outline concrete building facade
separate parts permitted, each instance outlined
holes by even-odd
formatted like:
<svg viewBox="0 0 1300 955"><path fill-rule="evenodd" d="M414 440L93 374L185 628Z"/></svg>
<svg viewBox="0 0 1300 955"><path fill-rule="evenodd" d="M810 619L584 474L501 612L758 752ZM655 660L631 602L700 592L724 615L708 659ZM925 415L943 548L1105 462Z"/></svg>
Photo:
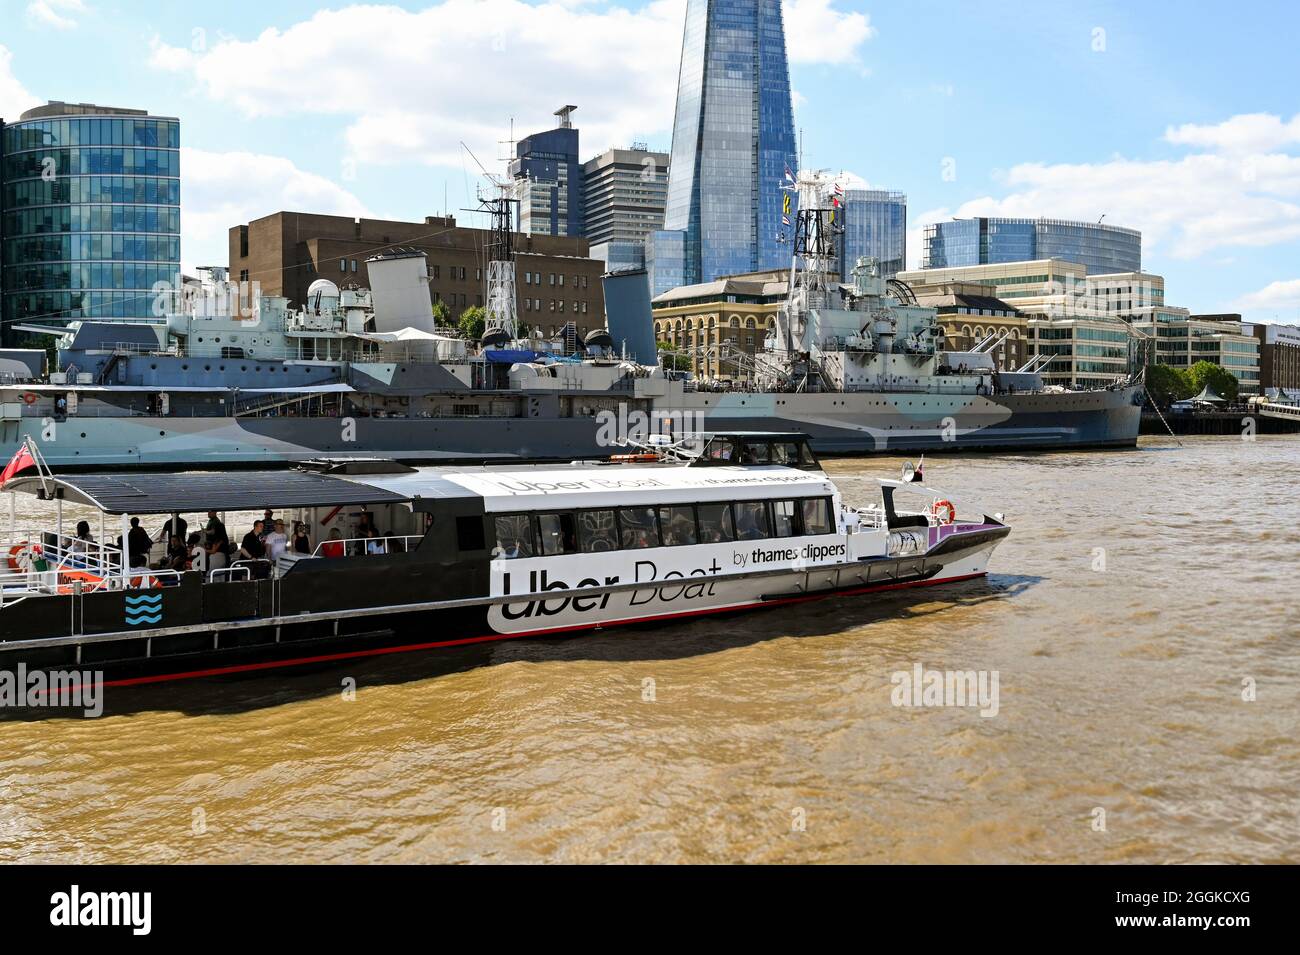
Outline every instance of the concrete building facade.
<svg viewBox="0 0 1300 955"><path fill-rule="evenodd" d="M283 296L296 305L304 304L308 287L316 278L327 278L342 286L369 287L366 257L395 248L416 248L427 255L431 304L443 301L454 319L470 306L483 306L486 286L488 230L458 226L454 217L428 217L422 222L400 222L292 212L279 212L229 229L230 277L241 282L259 282L261 294ZM580 238L520 235L516 239L516 278L518 319L551 335L560 333L572 321L580 334L605 325L601 280L604 264L589 257L587 240Z"/></svg>
<svg viewBox="0 0 1300 955"><path fill-rule="evenodd" d="M1300 325L1258 324L1253 326L1252 331L1259 345L1260 394L1272 389L1300 390Z"/></svg>
<svg viewBox="0 0 1300 955"><path fill-rule="evenodd" d="M651 151L639 144L627 149L610 148L582 165L585 236L591 244L591 257L604 261L610 271L645 267L645 237L663 226L667 187L669 157L667 153Z"/></svg>
<svg viewBox="0 0 1300 955"><path fill-rule="evenodd" d="M691 286L680 286L654 297L652 303L656 339L689 356L692 372L698 377L708 379L731 379L744 377L734 355L739 352L741 362L752 357L762 346L768 330L774 326L777 313L788 294L789 269L742 274Z"/></svg>

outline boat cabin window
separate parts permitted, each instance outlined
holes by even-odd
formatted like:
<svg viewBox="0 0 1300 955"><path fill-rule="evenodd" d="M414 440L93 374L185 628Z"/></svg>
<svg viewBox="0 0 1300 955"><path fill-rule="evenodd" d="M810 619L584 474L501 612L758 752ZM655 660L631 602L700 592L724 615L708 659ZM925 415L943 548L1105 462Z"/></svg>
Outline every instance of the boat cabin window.
<svg viewBox="0 0 1300 955"><path fill-rule="evenodd" d="M823 498L811 498L802 501L802 516L805 535L817 535L832 534L834 530L829 499Z"/></svg>
<svg viewBox="0 0 1300 955"><path fill-rule="evenodd" d="M485 549L484 531L482 519L477 516L457 516L456 521L458 547L460 551L480 551ZM427 513L426 518L430 519L434 516ZM427 527L433 522L429 520Z"/></svg>
<svg viewBox="0 0 1300 955"><path fill-rule="evenodd" d="M735 503L735 516L737 531L737 538L742 541L764 539L771 536L766 501L745 501Z"/></svg>
<svg viewBox="0 0 1300 955"><path fill-rule="evenodd" d="M581 553L598 553L669 546L686 546L835 533L835 525L830 497L650 506L652 505L564 512L498 515L495 519L497 547L493 555L510 559ZM458 518L458 535L462 550L482 549L482 543L470 539L471 530L460 523L474 518Z"/></svg>
<svg viewBox="0 0 1300 955"><path fill-rule="evenodd" d="M721 504L702 504L698 506L699 524L699 534L701 542L707 544L735 541L736 536L730 503Z"/></svg>
<svg viewBox="0 0 1300 955"><path fill-rule="evenodd" d="M584 511L579 516L582 552L587 553L597 553L619 550L619 541L615 513L612 509Z"/></svg>
<svg viewBox="0 0 1300 955"><path fill-rule="evenodd" d="M773 512L775 537L786 537L795 536L800 533L797 524L799 514L794 500L779 500L773 502Z"/></svg>
<svg viewBox="0 0 1300 955"><path fill-rule="evenodd" d="M619 508L618 515L623 549L649 548L661 546L654 507Z"/></svg>
<svg viewBox="0 0 1300 955"><path fill-rule="evenodd" d="M802 464L807 463L802 456L803 445L799 442L788 441L782 442L773 442L771 447L772 451L771 461L775 464L798 467Z"/></svg>
<svg viewBox="0 0 1300 955"><path fill-rule="evenodd" d="M522 558L535 556L534 540L531 515L525 514L516 514L512 515L499 515L494 519L498 552L505 558Z"/></svg>
<svg viewBox="0 0 1300 955"><path fill-rule="evenodd" d="M576 521L574 515L570 513L555 514L551 513L538 514L541 551L542 557L577 552L577 540Z"/></svg>
<svg viewBox="0 0 1300 955"><path fill-rule="evenodd" d="M693 545L698 543L694 507L690 505L663 506L658 511L663 534L663 542L665 546Z"/></svg>
<svg viewBox="0 0 1300 955"><path fill-rule="evenodd" d="M806 439L797 437L783 439L777 438L749 437L738 435L718 435L709 439L700 458L693 462L694 466L756 465L775 464L807 470L819 470L819 465Z"/></svg>

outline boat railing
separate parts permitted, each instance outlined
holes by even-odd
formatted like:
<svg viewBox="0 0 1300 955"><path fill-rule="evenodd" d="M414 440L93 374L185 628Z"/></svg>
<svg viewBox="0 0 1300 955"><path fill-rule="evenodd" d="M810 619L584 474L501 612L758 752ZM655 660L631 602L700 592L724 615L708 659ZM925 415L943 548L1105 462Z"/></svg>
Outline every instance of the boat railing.
<svg viewBox="0 0 1300 955"><path fill-rule="evenodd" d="M312 557L333 558L348 556L371 556L404 553L414 550L422 538L420 535L394 535L381 537L340 538L323 541L317 544L311 555Z"/></svg>
<svg viewBox="0 0 1300 955"><path fill-rule="evenodd" d="M250 567L234 565L227 567L217 568L209 571L207 577L209 583L246 581L251 579Z"/></svg>
<svg viewBox="0 0 1300 955"><path fill-rule="evenodd" d="M856 518L858 527L868 529L883 529L887 527L887 519L883 508L876 505L869 505L864 507L846 508L847 514Z"/></svg>
<svg viewBox="0 0 1300 955"><path fill-rule="evenodd" d="M9 562L0 576L0 608L33 595L87 594L107 590L139 590L179 584L180 572L170 569L152 569L145 567L128 567L124 574L121 550L111 544L65 538L69 543L50 542L39 534L11 545L6 552Z"/></svg>

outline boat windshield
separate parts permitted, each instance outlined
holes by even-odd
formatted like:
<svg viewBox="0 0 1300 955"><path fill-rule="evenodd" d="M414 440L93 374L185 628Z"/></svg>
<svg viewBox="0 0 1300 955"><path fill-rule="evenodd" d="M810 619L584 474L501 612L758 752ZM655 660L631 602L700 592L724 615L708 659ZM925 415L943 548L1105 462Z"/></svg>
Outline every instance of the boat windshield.
<svg viewBox="0 0 1300 955"><path fill-rule="evenodd" d="M820 466L808 443L807 438L801 435L713 435L707 441L699 458L692 462L693 466L777 465L807 470L820 470Z"/></svg>

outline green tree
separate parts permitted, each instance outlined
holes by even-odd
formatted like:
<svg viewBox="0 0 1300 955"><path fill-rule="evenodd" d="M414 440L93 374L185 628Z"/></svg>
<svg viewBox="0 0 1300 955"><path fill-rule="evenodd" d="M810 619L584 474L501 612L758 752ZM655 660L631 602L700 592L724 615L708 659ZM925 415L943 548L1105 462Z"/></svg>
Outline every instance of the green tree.
<svg viewBox="0 0 1300 955"><path fill-rule="evenodd" d="M470 306L463 311L458 319L457 324L463 334L468 338L476 340L481 339L484 333L486 318L486 310L480 306Z"/></svg>
<svg viewBox="0 0 1300 955"><path fill-rule="evenodd" d="M1189 397L1195 393L1185 371L1163 364L1156 364L1147 367L1145 371L1145 387L1148 394L1157 406L1166 407L1172 402Z"/></svg>
<svg viewBox="0 0 1300 955"><path fill-rule="evenodd" d="M1211 362L1203 360L1195 363L1186 373L1193 390L1193 394L1198 393L1207 386L1215 393L1228 400L1235 400L1238 393L1238 379L1224 368Z"/></svg>
<svg viewBox="0 0 1300 955"><path fill-rule="evenodd" d="M432 315L435 326L448 326L452 324L451 321L450 309L444 301L440 300L432 304Z"/></svg>
<svg viewBox="0 0 1300 955"><path fill-rule="evenodd" d="M661 365L667 369L678 371L691 371L691 362L688 356L674 352L674 347L671 343L664 341L658 341L656 345Z"/></svg>

